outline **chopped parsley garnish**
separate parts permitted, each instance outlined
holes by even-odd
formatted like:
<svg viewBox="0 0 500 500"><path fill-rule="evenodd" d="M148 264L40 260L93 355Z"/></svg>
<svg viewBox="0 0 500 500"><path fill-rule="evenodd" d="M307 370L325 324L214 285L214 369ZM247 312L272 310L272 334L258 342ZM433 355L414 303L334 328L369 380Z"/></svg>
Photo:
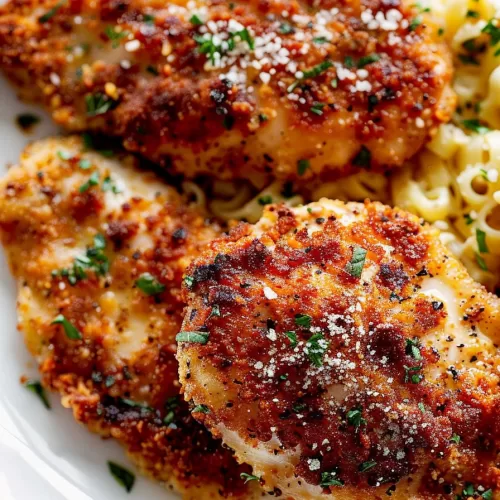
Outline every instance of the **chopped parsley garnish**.
<svg viewBox="0 0 500 500"><path fill-rule="evenodd" d="M294 413L299 414L303 412L303 411L307 409L307 405L304 403L297 403L292 406L292 411L293 409Z"/></svg>
<svg viewBox="0 0 500 500"><path fill-rule="evenodd" d="M377 462L373 460L371 460L369 461L363 462L358 468L359 472L365 472L371 469L377 465Z"/></svg>
<svg viewBox="0 0 500 500"><path fill-rule="evenodd" d="M61 314L57 315L51 323L52 324L61 324L64 330L67 337L72 340L81 340L82 336L78 329Z"/></svg>
<svg viewBox="0 0 500 500"><path fill-rule="evenodd" d="M109 261L103 251L107 245L103 236L99 234L94 237L94 247L88 248L85 255L77 256L74 261L72 268L64 268L58 271L57 270L52 272L52 276L55 277L59 276L68 278L68 280L71 285L75 285L78 281L87 278L85 270L92 270L98 275L105 275L109 269Z"/></svg>
<svg viewBox="0 0 500 500"><path fill-rule="evenodd" d="M111 191L115 194L119 194L121 192L120 190L112 180L110 176L108 176L103 180L101 188L103 192Z"/></svg>
<svg viewBox="0 0 500 500"><path fill-rule="evenodd" d="M406 350L405 348L406 353L416 360L421 360L422 358L419 346L419 342L418 338L413 338L415 339L406 339Z"/></svg>
<svg viewBox="0 0 500 500"><path fill-rule="evenodd" d="M479 18L480 16L479 12L474 10L468 10L466 13L466 17L471 18Z"/></svg>
<svg viewBox="0 0 500 500"><path fill-rule="evenodd" d="M111 474L115 479L127 492L131 491L134 485L135 481L135 475L125 468L111 461L108 461L108 467Z"/></svg>
<svg viewBox="0 0 500 500"><path fill-rule="evenodd" d="M186 287L190 289L194 284L194 277L189 275L186 275L183 281Z"/></svg>
<svg viewBox="0 0 500 500"><path fill-rule="evenodd" d="M290 342L290 347L294 348L295 347L296 347L298 343L297 336L295 331L289 331L285 332L285 336L286 335Z"/></svg>
<svg viewBox="0 0 500 500"><path fill-rule="evenodd" d="M481 31L484 33L488 34L490 37L490 45L493 46L497 45L500 41L500 28L493 22L497 20L493 18L488 21L488 22Z"/></svg>
<svg viewBox="0 0 500 500"><path fill-rule="evenodd" d="M116 31L116 28L112 26L107 26L105 29L105 33L109 40L112 41L112 48L116 48L120 45L120 40L127 37L129 33L128 31L124 30L120 31Z"/></svg>
<svg viewBox="0 0 500 500"><path fill-rule="evenodd" d="M267 115L263 113L261 113L258 115L260 123L268 121L268 119L269 119Z"/></svg>
<svg viewBox="0 0 500 500"><path fill-rule="evenodd" d="M475 254L476 260L477 263L482 270L487 271L489 270L485 261L480 254L476 252Z"/></svg>
<svg viewBox="0 0 500 500"><path fill-rule="evenodd" d="M176 396L169 398L168 399L165 404L165 409L168 411L163 419L163 424L168 426L174 422L175 418L175 411L178 406L179 406L178 401Z"/></svg>
<svg viewBox="0 0 500 500"><path fill-rule="evenodd" d="M176 341L179 342L198 343L203 345L207 343L209 338L209 334L205 332L197 331L180 331L176 336Z"/></svg>
<svg viewBox="0 0 500 500"><path fill-rule="evenodd" d="M150 14L143 14L143 21L148 24L153 24L155 21L155 16Z"/></svg>
<svg viewBox="0 0 500 500"><path fill-rule="evenodd" d="M99 173L98 171L94 171L86 182L80 186L79 191L80 193L84 193L90 189L90 188L98 185L99 183Z"/></svg>
<svg viewBox="0 0 500 500"><path fill-rule="evenodd" d="M489 489L485 491L481 494L481 497L485 500L493 500L493 493L492 489Z"/></svg>
<svg viewBox="0 0 500 500"><path fill-rule="evenodd" d="M422 18L419 16L418 16L411 20L411 21L409 25L409 31L415 31L422 23Z"/></svg>
<svg viewBox="0 0 500 500"><path fill-rule="evenodd" d="M347 420L349 424L355 426L353 427L357 428L362 425L366 424L366 420L362 417L362 409L358 408L353 408L347 412Z"/></svg>
<svg viewBox="0 0 500 500"><path fill-rule="evenodd" d="M132 408L135 408L149 412L153 412L153 408L152 408L147 405L143 403L139 403L133 400L126 398L119 398L121 403Z"/></svg>
<svg viewBox="0 0 500 500"><path fill-rule="evenodd" d="M422 413L425 413L426 409L425 410L425 405L421 402L419 402L417 406L418 406L418 407Z"/></svg>
<svg viewBox="0 0 500 500"><path fill-rule="evenodd" d="M258 203L261 205L265 205L270 204L274 201L273 200L271 195L265 195L258 198Z"/></svg>
<svg viewBox="0 0 500 500"><path fill-rule="evenodd" d="M115 383L115 378L112 376L110 375L106 377L105 382L105 387L108 388L112 387Z"/></svg>
<svg viewBox="0 0 500 500"><path fill-rule="evenodd" d="M440 27L438 30L437 34L439 35L437 36L441 36L444 35L445 31L444 28Z"/></svg>
<svg viewBox="0 0 500 500"><path fill-rule="evenodd" d="M481 125L480 121L477 119L468 119L462 121L462 125L467 129L477 133L480 134L484 134L490 131L488 127Z"/></svg>
<svg viewBox="0 0 500 500"><path fill-rule="evenodd" d="M206 414L210 413L210 409L205 405L201 404L196 406L195 406L192 411L192 413L201 413Z"/></svg>
<svg viewBox="0 0 500 500"><path fill-rule="evenodd" d="M28 380L24 385L27 389L35 394L42 402L46 409L51 409L51 406L44 389L40 382L35 380Z"/></svg>
<svg viewBox="0 0 500 500"><path fill-rule="evenodd" d="M315 102L311 108L310 107L311 112L319 116L323 115L323 109L326 105L325 103L317 102Z"/></svg>
<svg viewBox="0 0 500 500"><path fill-rule="evenodd" d="M148 296L156 295L166 290L166 286L162 284L153 276L149 273L143 273L136 281L135 283L138 288Z"/></svg>
<svg viewBox="0 0 500 500"><path fill-rule="evenodd" d="M359 59L357 64L358 68L364 68L365 66L378 61L380 60L380 55L376 54L369 54L371 55L364 56Z"/></svg>
<svg viewBox="0 0 500 500"><path fill-rule="evenodd" d="M461 439L459 435L455 433L454 433L450 439L450 441L458 445L460 443Z"/></svg>
<svg viewBox="0 0 500 500"><path fill-rule="evenodd" d="M313 43L320 45L323 44L328 43L328 42L327 38L323 36L324 37L314 37L313 39Z"/></svg>
<svg viewBox="0 0 500 500"><path fill-rule="evenodd" d="M322 62L308 70L304 70L302 78L298 79L292 84L287 88L287 92L290 93L304 80L317 77L328 69L333 66L332 62L328 60Z"/></svg>
<svg viewBox="0 0 500 500"><path fill-rule="evenodd" d="M371 165L371 153L369 149L367 147L363 145L360 150L353 159L352 162L353 165L356 166L363 168L369 168Z"/></svg>
<svg viewBox="0 0 500 500"><path fill-rule="evenodd" d="M61 159L66 161L71 159L73 158L73 154L67 151L60 150L58 151L57 152L57 156Z"/></svg>
<svg viewBox="0 0 500 500"><path fill-rule="evenodd" d="M465 220L466 225L471 225L474 221L474 219L469 215L471 214L464 214L463 217Z"/></svg>
<svg viewBox="0 0 500 500"><path fill-rule="evenodd" d="M60 8L66 4L66 0L61 0L61 1L57 3L54 7L49 10L44 14L38 18L38 22L41 23L46 23L56 15L60 9Z"/></svg>
<svg viewBox="0 0 500 500"><path fill-rule="evenodd" d="M240 474L240 478L245 480L244 484L248 483L250 481L260 481L260 478L257 476L243 472L243 473Z"/></svg>
<svg viewBox="0 0 500 500"><path fill-rule="evenodd" d="M206 54L212 64L215 64L216 53L221 56L227 52L231 51L235 48L237 39L247 43L249 49L254 50L254 42L247 28L233 33L228 33L229 39L225 41L227 45L227 49L223 48L223 46L219 44L214 44L213 35L202 35L196 34L193 38L198 45L199 45L198 50L201 54Z"/></svg>
<svg viewBox="0 0 500 500"><path fill-rule="evenodd" d="M347 273L354 277L359 278L361 277L363 268L365 263L365 260L367 252L363 247L355 246L353 250L351 261L347 263L345 269Z"/></svg>
<svg viewBox="0 0 500 500"><path fill-rule="evenodd" d="M312 321L312 317L306 314L296 314L295 317L295 323L297 326L301 326L307 329L309 329L311 326Z"/></svg>
<svg viewBox="0 0 500 500"><path fill-rule="evenodd" d="M349 69L354 67L354 61L352 57L350 56L346 56L344 59L344 66Z"/></svg>
<svg viewBox="0 0 500 500"><path fill-rule="evenodd" d="M198 15L194 14L193 14L190 19L191 24L198 26L203 25L203 22Z"/></svg>
<svg viewBox="0 0 500 500"><path fill-rule="evenodd" d="M321 473L321 477L320 486L324 488L326 488L330 486L343 486L344 482L340 479L338 477L338 472L336 471L333 471L329 472L323 472Z"/></svg>
<svg viewBox="0 0 500 500"><path fill-rule="evenodd" d="M307 159L300 159L297 163L297 171L299 176L302 176L310 166L310 161Z"/></svg>
<svg viewBox="0 0 500 500"><path fill-rule="evenodd" d="M482 230L478 228L476 230L476 239L478 247L478 249L480 253L488 253L489 251L488 247L486 243L486 233Z"/></svg>
<svg viewBox="0 0 500 500"><path fill-rule="evenodd" d="M92 165L91 161L87 159L80 159L79 163L78 164L79 168L85 170L89 169Z"/></svg>
<svg viewBox="0 0 500 500"><path fill-rule="evenodd" d="M40 122L40 118L37 116L33 114L29 113L23 113L16 116L16 122L21 129L27 131L25 130L29 130L32 127Z"/></svg>
<svg viewBox="0 0 500 500"><path fill-rule="evenodd" d="M280 24L279 31L282 34L291 34L295 32L295 29L288 23L284 22Z"/></svg>
<svg viewBox="0 0 500 500"><path fill-rule="evenodd" d="M113 106L114 102L101 93L96 93L94 94L87 94L85 97L87 116L96 116L107 113Z"/></svg>
<svg viewBox="0 0 500 500"><path fill-rule="evenodd" d="M325 339L322 333L317 333L312 335L306 343L307 355L312 364L317 367L321 367L323 363L323 359L329 344Z"/></svg>
<svg viewBox="0 0 500 500"><path fill-rule="evenodd" d="M214 304L212 307L210 314L208 317L209 320L212 317L219 317L221 316L220 307L218 304Z"/></svg>
<svg viewBox="0 0 500 500"><path fill-rule="evenodd" d="M420 383L423 378L423 375L415 372L419 372L422 368L422 366L408 367L406 365L403 367L405 371L404 382L406 383L410 381L414 384L416 384Z"/></svg>

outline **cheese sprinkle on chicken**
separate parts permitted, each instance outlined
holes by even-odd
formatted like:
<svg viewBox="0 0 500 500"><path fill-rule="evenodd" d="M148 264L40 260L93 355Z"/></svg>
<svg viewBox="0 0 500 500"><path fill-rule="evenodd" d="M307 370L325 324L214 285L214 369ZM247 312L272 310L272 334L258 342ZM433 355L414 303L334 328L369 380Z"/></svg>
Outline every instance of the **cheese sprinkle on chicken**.
<svg viewBox="0 0 500 500"><path fill-rule="evenodd" d="M468 276L464 268L439 241L439 233L411 214L376 203L345 203L326 199L295 209L271 205L256 225L241 224L226 237L217 240L189 267L185 290L188 307L181 332L177 335L181 381L186 399L207 407L205 414L196 416L252 467L264 488L286 498L413 498L495 498L500 492L500 472L497 455L500 443L500 358L498 350L500 323L500 302Z"/></svg>
<svg viewBox="0 0 500 500"><path fill-rule="evenodd" d="M187 265L204 244L219 234L219 227L206 222L204 214L192 207L172 188L162 183L152 174L139 170L133 158L109 159L86 149L79 138L41 140L26 149L19 166L12 168L0 183L0 234L19 288L18 303L19 327L31 352L38 360L45 385L61 394L63 405L72 409L76 419L104 437L113 437L123 444L135 462L149 475L172 486L188 499L253 496L239 475L250 470L238 465L230 453L192 418L190 408L180 399L174 339L181 323L183 304L180 297L182 277Z"/></svg>
<svg viewBox="0 0 500 500"><path fill-rule="evenodd" d="M243 177L259 184L269 173L284 180L320 175L331 177L365 168L382 169L398 166L417 152L441 122L448 120L455 101L450 89L451 61L438 27L422 8L396 0L369 0L345 2L327 0L300 2L290 0L221 2L214 0L164 2L133 0L12 0L0 9L0 66L18 86L26 98L39 100L51 111L56 122L74 131L90 129L122 138L125 147L192 177L200 173L226 179Z"/></svg>

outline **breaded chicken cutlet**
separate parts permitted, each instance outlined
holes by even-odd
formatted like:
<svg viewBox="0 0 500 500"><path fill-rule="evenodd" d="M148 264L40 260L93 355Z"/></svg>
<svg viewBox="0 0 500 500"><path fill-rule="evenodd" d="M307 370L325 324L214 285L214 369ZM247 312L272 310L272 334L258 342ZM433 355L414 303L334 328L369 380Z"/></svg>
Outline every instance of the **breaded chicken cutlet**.
<svg viewBox="0 0 500 500"><path fill-rule="evenodd" d="M438 233L413 215L375 203L344 203L325 199L293 210L282 206L268 206L257 225L241 224L226 237L217 240L191 265L185 282L188 307L178 342L178 359L185 398L206 407L205 413L196 416L237 453L237 458L252 465L255 481L285 498L394 499L495 498L500 494L500 472L497 455L500 445L500 358L498 350L500 323L500 301L469 277L465 269L439 241Z"/></svg>
<svg viewBox="0 0 500 500"><path fill-rule="evenodd" d="M447 48L440 39L438 26L411 1L405 5L399 0L328 1L259 0L224 2L217 0L162 2L133 0L12 0L0 9L0 66L28 99L40 101L50 110L56 122L73 131L91 130L122 138L124 146L189 177L205 174L224 179L245 178L259 185L268 174L289 180L318 174L328 178L363 168L384 169L399 166L418 151L440 123L449 119L455 101L450 89L451 63Z"/></svg>
<svg viewBox="0 0 500 500"><path fill-rule="evenodd" d="M77 420L103 436L116 438L145 473L173 487L188 499L229 497L234 498L253 498L252 492L239 476L249 468L237 464L230 452L191 416L191 408L180 398L174 338L181 324L183 304L180 295L182 276L187 265L204 244L220 232L218 226L207 222L203 213L192 206L172 188L162 183L152 174L139 170L133 158L109 159L86 149L79 138L41 140L26 149L19 166L13 167L0 183L0 234L19 288L18 301L19 327L32 354L36 356L45 385L61 394L63 405L72 409Z"/></svg>

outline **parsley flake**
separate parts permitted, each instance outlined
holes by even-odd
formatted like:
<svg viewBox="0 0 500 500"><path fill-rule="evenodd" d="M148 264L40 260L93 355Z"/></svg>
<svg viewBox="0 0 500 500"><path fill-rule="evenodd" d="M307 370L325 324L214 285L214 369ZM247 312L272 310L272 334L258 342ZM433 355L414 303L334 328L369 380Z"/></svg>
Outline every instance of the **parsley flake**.
<svg viewBox="0 0 500 500"><path fill-rule="evenodd" d="M371 164L371 153L369 149L365 146L363 145L360 150L353 159L352 162L353 165L362 168L370 168Z"/></svg>
<svg viewBox="0 0 500 500"><path fill-rule="evenodd" d="M296 347L298 343L297 336L295 331L286 331L285 334L289 340L290 342L290 347L292 348Z"/></svg>
<svg viewBox="0 0 500 500"><path fill-rule="evenodd" d="M469 120L464 120L462 121L462 125L467 129L479 134L484 134L490 131L488 127L481 125L480 121L477 119L467 119Z"/></svg>
<svg viewBox="0 0 500 500"><path fill-rule="evenodd" d="M306 314L296 314L295 317L295 323L297 326L301 326L307 329L309 329L311 326L312 321L312 317Z"/></svg>
<svg viewBox="0 0 500 500"><path fill-rule="evenodd" d="M377 465L377 463L375 460L371 460L369 461L363 462L358 468L359 472L365 472L371 469Z"/></svg>
<svg viewBox="0 0 500 500"><path fill-rule="evenodd" d="M364 56L359 59L357 64L358 68L363 68L368 65L373 63L379 61L381 57L377 54L375 53L365 56Z"/></svg>
<svg viewBox="0 0 500 500"><path fill-rule="evenodd" d="M87 116L92 117L107 113L113 107L114 103L113 101L103 94L99 93L93 94L87 94L85 97L86 108L87 112Z"/></svg>
<svg viewBox="0 0 500 500"><path fill-rule="evenodd" d="M51 409L51 406L44 389L40 382L35 380L28 380L24 385L27 389L35 394L42 402L46 409Z"/></svg>
<svg viewBox="0 0 500 500"><path fill-rule="evenodd" d="M302 78L298 79L286 89L288 93L292 93L303 80L314 78L320 75L328 69L333 66L332 62L328 60L322 62L308 70L304 70Z"/></svg>
<svg viewBox="0 0 500 500"><path fill-rule="evenodd" d="M125 30L118 31L117 32L116 27L111 26L107 26L104 31L107 37L112 43L112 48L118 48L120 44L120 40L127 37L129 33L129 32Z"/></svg>
<svg viewBox="0 0 500 500"><path fill-rule="evenodd" d="M330 486L343 486L344 482L340 479L338 477L338 472L336 471L333 471L329 472L323 472L321 473L321 477L320 486L324 488L326 488Z"/></svg>
<svg viewBox="0 0 500 500"><path fill-rule="evenodd" d="M270 204L274 201L273 200L271 195L264 195L258 198L258 202L259 204L264 206L265 205Z"/></svg>
<svg viewBox="0 0 500 500"><path fill-rule="evenodd" d="M329 345L329 342L325 340L323 334L317 333L312 335L306 343L307 355L312 364L317 367L321 367L323 363L323 359L327 349Z"/></svg>
<svg viewBox="0 0 500 500"><path fill-rule="evenodd" d="M310 161L307 159L300 159L297 163L297 171L299 176L300 176L304 175L306 171L310 166Z"/></svg>
<svg viewBox="0 0 500 500"><path fill-rule="evenodd" d="M82 336L78 329L61 314L57 315L51 323L52 324L61 324L64 330L67 337L72 340L81 340Z"/></svg>
<svg viewBox="0 0 500 500"><path fill-rule="evenodd" d="M404 382L406 383L410 381L414 384L416 384L420 383L423 378L423 375L415 372L419 372L422 368L422 366L407 367L406 365L403 367L405 371Z"/></svg>
<svg viewBox="0 0 500 500"><path fill-rule="evenodd" d="M461 439L459 435L455 433L454 433L450 439L451 442L458 445L460 443Z"/></svg>
<svg viewBox="0 0 500 500"><path fill-rule="evenodd" d="M260 478L257 476L243 472L243 473L240 474L240 478L245 480L244 484L248 483L250 481L260 481Z"/></svg>
<svg viewBox="0 0 500 500"><path fill-rule="evenodd" d="M419 342L418 338L413 338L415 339L406 339L406 350L405 348L406 353L416 360L421 360L422 358L419 346Z"/></svg>
<svg viewBox="0 0 500 500"><path fill-rule="evenodd" d="M367 252L363 247L356 246L353 250L351 261L347 263L345 269L347 273L354 277L359 278L361 277L363 268L364 266Z"/></svg>
<svg viewBox="0 0 500 500"><path fill-rule="evenodd" d="M356 428L360 427L362 425L366 424L366 420L362 417L362 409L358 408L354 408L347 412L347 420L349 424L354 426Z"/></svg>
<svg viewBox="0 0 500 500"><path fill-rule="evenodd" d="M135 481L135 475L125 468L111 461L108 461L108 467L111 474L115 479L127 492L131 491L134 485Z"/></svg>
<svg viewBox="0 0 500 500"><path fill-rule="evenodd" d="M192 413L201 413L206 414L210 413L210 409L205 405L201 404L196 406L195 406L192 411Z"/></svg>
<svg viewBox="0 0 500 500"><path fill-rule="evenodd" d="M60 9L62 7L66 4L66 0L61 0L61 1L57 3L54 7L49 10L44 14L38 18L38 22L41 23L46 23L56 15Z"/></svg>
<svg viewBox="0 0 500 500"><path fill-rule="evenodd" d="M194 14L193 14L190 19L190 23L194 25L199 26L203 25L203 22L198 15Z"/></svg>
<svg viewBox="0 0 500 500"><path fill-rule="evenodd" d="M482 253L488 253L489 251L486 241L486 233L482 230L478 228L476 230L476 240L478 247L479 252Z"/></svg>
<svg viewBox="0 0 500 500"><path fill-rule="evenodd" d="M179 342L198 343L203 345L207 343L209 338L209 334L205 332L197 331L180 331L176 336L176 341Z"/></svg>
<svg viewBox="0 0 500 500"><path fill-rule="evenodd" d="M99 184L99 173L98 171L94 171L86 182L80 186L79 191L80 193L84 193L90 189L91 187L96 186Z"/></svg>
<svg viewBox="0 0 500 500"><path fill-rule="evenodd" d="M166 290L166 286L160 283L154 276L149 273L143 273L136 281L135 283L138 288L147 295L150 296L159 294Z"/></svg>

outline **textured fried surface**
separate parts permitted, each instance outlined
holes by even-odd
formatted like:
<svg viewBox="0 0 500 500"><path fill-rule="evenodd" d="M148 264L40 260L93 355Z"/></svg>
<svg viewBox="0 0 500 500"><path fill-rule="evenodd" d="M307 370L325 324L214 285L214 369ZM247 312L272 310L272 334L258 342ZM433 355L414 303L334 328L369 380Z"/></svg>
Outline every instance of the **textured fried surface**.
<svg viewBox="0 0 500 500"><path fill-rule="evenodd" d="M309 2L259 0L227 2L217 0L164 2L132 0L71 0L57 3L53 0L13 0L0 10L0 65L28 98L42 101L57 122L72 130L91 129L122 138L125 147L192 177L200 172L223 178L244 177L256 182L268 172L285 179L315 174L336 175L361 167L378 169L399 165L415 153L440 122L447 120L455 101L449 89L451 66L446 47L439 41L438 27L414 6L405 8L398 0L329 1Z"/></svg>
<svg viewBox="0 0 500 500"><path fill-rule="evenodd" d="M210 413L196 416L233 448L240 459L252 465L254 474L261 477L266 489L277 488L285 497L316 498L324 492L335 498L463 498L500 493L499 447L500 367L498 351L500 315L499 300L469 278L464 268L440 243L436 231L421 223L415 216L377 204L342 203L326 200L293 210L278 206L268 207L257 226L241 225L227 237L215 241L190 268L187 293L189 303L182 331L200 332L178 344L181 379L187 399L209 407Z"/></svg>
<svg viewBox="0 0 500 500"><path fill-rule="evenodd" d="M143 470L153 477L166 482L191 499L250 495L239 476L247 468L238 466L230 453L191 417L189 408L178 396L179 388L174 337L179 328L183 306L180 295L180 285L185 267L207 241L219 233L219 228L206 222L201 212L189 206L174 189L161 183L152 174L140 171L129 156L120 161L106 159L96 153L85 151L79 138L44 140L31 146L24 153L19 167L12 168L0 185L0 230L12 270L19 283L18 309L19 325L31 352L38 358L45 385L62 394L64 406L72 408L76 419L104 436L111 436L120 441ZM161 293L149 297L134 284L147 271L166 289ZM61 325L51 323L59 313L81 332L82 340L70 340ZM96 248L95 235L105 236L105 248L98 252L86 249ZM82 193L81 188L97 171L100 180ZM93 270L88 259L103 266Z"/></svg>

